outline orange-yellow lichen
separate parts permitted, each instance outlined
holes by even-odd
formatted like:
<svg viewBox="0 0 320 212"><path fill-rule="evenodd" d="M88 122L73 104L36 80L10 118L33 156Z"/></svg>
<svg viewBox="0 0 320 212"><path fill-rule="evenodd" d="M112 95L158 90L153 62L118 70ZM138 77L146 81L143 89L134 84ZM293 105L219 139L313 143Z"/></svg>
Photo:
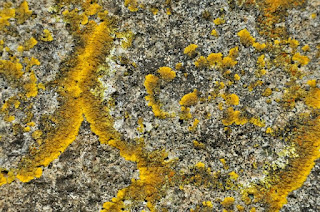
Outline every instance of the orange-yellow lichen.
<svg viewBox="0 0 320 212"><path fill-rule="evenodd" d="M296 53L292 56L292 60L297 62L302 65L306 65L308 64L310 60L309 57L301 55L300 53Z"/></svg>
<svg viewBox="0 0 320 212"><path fill-rule="evenodd" d="M17 23L19 24L23 24L27 19L31 17L32 13L32 12L33 11L29 10L29 7L27 1L23 1L20 5L16 10L16 14L15 18L17 19Z"/></svg>
<svg viewBox="0 0 320 212"><path fill-rule="evenodd" d="M213 36L218 37L218 32L214 29L213 29L210 34Z"/></svg>
<svg viewBox="0 0 320 212"><path fill-rule="evenodd" d="M310 49L309 45L306 45L301 48L304 52L310 51Z"/></svg>
<svg viewBox="0 0 320 212"><path fill-rule="evenodd" d="M197 127L199 123L199 120L196 118L193 123L191 127L190 125L188 129L190 130L188 131L194 131Z"/></svg>
<svg viewBox="0 0 320 212"><path fill-rule="evenodd" d="M37 45L38 42L37 41L35 38L32 37L24 43L23 50L27 51L31 49L36 45Z"/></svg>
<svg viewBox="0 0 320 212"><path fill-rule="evenodd" d="M308 80L307 83L310 87L316 87L317 83L317 80L315 79L311 80Z"/></svg>
<svg viewBox="0 0 320 212"><path fill-rule="evenodd" d="M198 101L197 91L196 89L192 92L187 94L182 97L179 103L181 104L179 105L186 106L191 106L196 105Z"/></svg>
<svg viewBox="0 0 320 212"><path fill-rule="evenodd" d="M154 89L158 86L159 78L157 76L150 74L145 77L144 85L148 94L153 95L154 93Z"/></svg>
<svg viewBox="0 0 320 212"><path fill-rule="evenodd" d="M138 11L138 5L139 7L137 0L125 0L124 2L124 6L128 8L131 12L135 12Z"/></svg>
<svg viewBox="0 0 320 212"><path fill-rule="evenodd" d="M234 80L239 81L240 80L240 76L237 74L234 75Z"/></svg>
<svg viewBox="0 0 320 212"><path fill-rule="evenodd" d="M239 97L235 94L223 94L221 95L222 97L226 102L226 104L231 105L238 105L239 103Z"/></svg>
<svg viewBox="0 0 320 212"><path fill-rule="evenodd" d="M228 56L226 57L224 57L222 61L222 65L220 65L224 68L229 68L234 67L237 63L237 61L233 60L234 59Z"/></svg>
<svg viewBox="0 0 320 212"><path fill-rule="evenodd" d="M222 53L212 53L208 55L207 59L211 67L212 65L213 67L216 66L220 67L222 63Z"/></svg>
<svg viewBox="0 0 320 212"><path fill-rule="evenodd" d="M186 54L191 57L195 54L195 52L198 47L199 46L195 44L191 44L184 49L184 54Z"/></svg>
<svg viewBox="0 0 320 212"><path fill-rule="evenodd" d="M252 117L249 121L251 123L259 127L264 127L265 125L265 121L259 118Z"/></svg>
<svg viewBox="0 0 320 212"><path fill-rule="evenodd" d="M225 197L223 201L221 202L220 202L222 206L227 208L228 207L232 206L233 205L235 200L234 199L233 197Z"/></svg>
<svg viewBox="0 0 320 212"><path fill-rule="evenodd" d="M237 33L237 34L240 38L240 42L244 45L251 45L255 42L255 38L252 37L249 31L246 28L242 30Z"/></svg>
<svg viewBox="0 0 320 212"><path fill-rule="evenodd" d="M217 18L213 21L215 25L220 25L225 23L225 20L222 18L219 17Z"/></svg>
<svg viewBox="0 0 320 212"><path fill-rule="evenodd" d="M33 70L30 74L30 78L28 83L27 83L23 86L26 91L26 95L28 98L33 97L35 97L38 93L38 88L36 82L37 82L37 78Z"/></svg>
<svg viewBox="0 0 320 212"><path fill-rule="evenodd" d="M44 41L49 42L53 40L53 37L51 33L48 29L44 29L43 32L43 36L42 34L41 40Z"/></svg>
<svg viewBox="0 0 320 212"><path fill-rule="evenodd" d="M16 80L20 78L23 74L23 70L22 72L23 67L21 63L18 62L20 61L15 62L6 60L0 60L0 74L4 74L10 80Z"/></svg>
<svg viewBox="0 0 320 212"><path fill-rule="evenodd" d="M254 41L253 46L257 51L261 51L265 49L266 48L266 44L264 43L260 44L262 43L255 42Z"/></svg>
<svg viewBox="0 0 320 212"><path fill-rule="evenodd" d="M197 68L203 68L207 66L208 64L207 58L203 56L200 56L194 63Z"/></svg>
<svg viewBox="0 0 320 212"><path fill-rule="evenodd" d="M320 109L320 89L318 88L312 88L307 94L307 96L305 98L305 103L309 106L316 109Z"/></svg>
<svg viewBox="0 0 320 212"><path fill-rule="evenodd" d="M203 203L203 207L204 206L211 208L213 208L213 205L211 201L203 201L202 205Z"/></svg>
<svg viewBox="0 0 320 212"><path fill-rule="evenodd" d="M243 118L240 114L240 111L233 111L235 110L231 107L230 107L226 110L226 114L224 119L222 119L222 123L227 126L230 125L232 125L234 123L237 125L242 125L247 123L248 121L244 116Z"/></svg>
<svg viewBox="0 0 320 212"><path fill-rule="evenodd" d="M193 142L193 146L196 148L200 149L204 149L205 148L205 144L201 142L199 142L195 140Z"/></svg>
<svg viewBox="0 0 320 212"><path fill-rule="evenodd" d="M174 71L169 67L160 67L158 70L159 75L160 73L161 78L167 81L172 81L176 76L176 72Z"/></svg>
<svg viewBox="0 0 320 212"><path fill-rule="evenodd" d="M3 30L6 26L10 26L9 18L10 19L15 17L15 9L11 8L4 8L0 10L0 30Z"/></svg>
<svg viewBox="0 0 320 212"><path fill-rule="evenodd" d="M257 62L257 66L260 68L264 68L266 63L265 62L265 55L262 55L258 57Z"/></svg>
<svg viewBox="0 0 320 212"><path fill-rule="evenodd" d="M266 88L264 92L263 91L262 96L269 97L271 94L272 96L272 89L270 88Z"/></svg>

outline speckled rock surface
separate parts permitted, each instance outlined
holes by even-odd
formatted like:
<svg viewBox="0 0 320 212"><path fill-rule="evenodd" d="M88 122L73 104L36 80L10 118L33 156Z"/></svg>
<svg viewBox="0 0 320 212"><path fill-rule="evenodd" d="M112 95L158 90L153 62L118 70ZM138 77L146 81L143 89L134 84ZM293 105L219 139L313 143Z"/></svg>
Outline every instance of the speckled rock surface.
<svg viewBox="0 0 320 212"><path fill-rule="evenodd" d="M319 162L320 128L320 1L272 0L219 0L215 1L205 0L124 0L76 1L72 0L12 1L0 1L0 108L0 211L251 211L290 211L313 212L320 211ZM161 67L168 67L164 73L159 72ZM32 37L38 42L30 44Z"/></svg>

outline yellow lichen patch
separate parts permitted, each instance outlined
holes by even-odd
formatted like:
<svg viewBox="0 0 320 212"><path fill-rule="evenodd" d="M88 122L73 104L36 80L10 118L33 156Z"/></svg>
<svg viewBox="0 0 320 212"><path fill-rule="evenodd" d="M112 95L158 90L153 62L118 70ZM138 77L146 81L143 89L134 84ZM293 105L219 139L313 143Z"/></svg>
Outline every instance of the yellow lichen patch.
<svg viewBox="0 0 320 212"><path fill-rule="evenodd" d="M239 212L242 212L246 209L241 205L237 205L236 207Z"/></svg>
<svg viewBox="0 0 320 212"><path fill-rule="evenodd" d="M6 120L4 121L11 122L15 120L15 116L7 116L3 119Z"/></svg>
<svg viewBox="0 0 320 212"><path fill-rule="evenodd" d="M266 48L266 44L264 43L260 44L262 43L255 42L254 41L253 46L257 51L261 51L265 49Z"/></svg>
<svg viewBox="0 0 320 212"><path fill-rule="evenodd" d="M226 102L226 104L231 105L239 105L239 97L235 94L223 94L221 95L222 97Z"/></svg>
<svg viewBox="0 0 320 212"><path fill-rule="evenodd" d="M227 197L221 202L220 202L222 206L227 208L228 207L232 206L233 205L235 200L234 199L233 197Z"/></svg>
<svg viewBox="0 0 320 212"><path fill-rule="evenodd" d="M194 63L197 68L203 68L207 66L208 65L208 61L207 61L206 57L202 56L200 56Z"/></svg>
<svg viewBox="0 0 320 212"><path fill-rule="evenodd" d="M320 89L318 88L312 88L307 94L307 95L304 100L307 105L311 107L316 109L320 109Z"/></svg>
<svg viewBox="0 0 320 212"><path fill-rule="evenodd" d="M287 41L287 42L292 49L296 49L300 44L299 41L291 38L290 37Z"/></svg>
<svg viewBox="0 0 320 212"><path fill-rule="evenodd" d="M152 7L151 9L150 7L150 11L154 14L152 15L157 15L159 11L159 9L154 7Z"/></svg>
<svg viewBox="0 0 320 212"><path fill-rule="evenodd" d="M269 126L266 130L266 133L269 134L273 133L273 129L270 127Z"/></svg>
<svg viewBox="0 0 320 212"><path fill-rule="evenodd" d="M316 87L317 83L317 80L315 79L311 80L308 80L307 83L310 87Z"/></svg>
<svg viewBox="0 0 320 212"><path fill-rule="evenodd" d="M205 164L203 162L199 162L194 166L197 168L201 169L205 168Z"/></svg>
<svg viewBox="0 0 320 212"><path fill-rule="evenodd" d="M31 49L36 45L37 45L38 42L37 41L35 38L31 37L30 39L26 41L23 47L25 51L27 51Z"/></svg>
<svg viewBox="0 0 320 212"><path fill-rule="evenodd" d="M180 119L185 120L191 119L192 118L192 114L190 113L190 109L191 108L187 107L182 106L181 109Z"/></svg>
<svg viewBox="0 0 320 212"><path fill-rule="evenodd" d="M211 208L213 208L213 205L211 201L205 201L201 204L203 204L203 206Z"/></svg>
<svg viewBox="0 0 320 212"><path fill-rule="evenodd" d="M198 101L197 91L196 89L192 92L187 94L182 97L179 103L181 104L179 105L186 106L191 106L196 105Z"/></svg>
<svg viewBox="0 0 320 212"><path fill-rule="evenodd" d="M230 49L229 52L228 57L232 58L233 59L237 58L239 54L239 51L238 46L234 46L236 47Z"/></svg>
<svg viewBox="0 0 320 212"><path fill-rule="evenodd" d="M131 12L135 12L138 11L138 5L139 7L137 0L125 0L124 3L125 7L127 7Z"/></svg>
<svg viewBox="0 0 320 212"><path fill-rule="evenodd" d="M265 125L265 121L259 118L252 117L249 121L251 123L259 127L264 127Z"/></svg>
<svg viewBox="0 0 320 212"><path fill-rule="evenodd" d="M229 68L234 67L237 63L237 61L233 60L231 57L227 56L228 57L224 57L222 61L222 65L220 65L224 68Z"/></svg>
<svg viewBox="0 0 320 212"><path fill-rule="evenodd" d="M102 7L97 3L92 3L90 4L89 5L89 6L85 8L85 13L87 16L91 16L96 14L101 11Z"/></svg>
<svg viewBox="0 0 320 212"><path fill-rule="evenodd" d="M184 54L186 54L191 57L195 54L195 52L198 47L199 46L195 44L191 44L184 49Z"/></svg>
<svg viewBox="0 0 320 212"><path fill-rule="evenodd" d="M268 97L268 96L272 95L272 89L270 88L266 88L264 92L263 91L262 96Z"/></svg>
<svg viewBox="0 0 320 212"><path fill-rule="evenodd" d="M139 126L138 127L137 129L141 134L144 130L143 118L140 117L138 120L138 122L137 122Z"/></svg>
<svg viewBox="0 0 320 212"><path fill-rule="evenodd" d="M220 161L222 163L223 167L225 170L229 169L229 167L226 162L224 158L221 158Z"/></svg>
<svg viewBox="0 0 320 212"><path fill-rule="evenodd" d="M199 120L197 119L195 119L191 127L190 125L188 129L190 130L188 131L194 131L197 127L199 123Z"/></svg>
<svg viewBox="0 0 320 212"><path fill-rule="evenodd" d="M27 19L31 17L32 13L32 12L33 11L29 10L29 7L27 1L23 1L20 5L16 10L16 15L17 23L19 24L23 24Z"/></svg>
<svg viewBox="0 0 320 212"><path fill-rule="evenodd" d="M12 183L10 182L14 181L15 177L13 172L12 171L8 171L4 169L0 168L0 186L3 186L1 185Z"/></svg>
<svg viewBox="0 0 320 212"><path fill-rule="evenodd" d="M0 60L0 74L4 74L10 80L16 80L20 78L23 74L22 69L23 68L22 64L18 62L14 62L6 60Z"/></svg>
<svg viewBox="0 0 320 212"><path fill-rule="evenodd" d="M307 65L309 63L310 59L306 56L304 56L299 53L295 53L292 57L292 60L297 62L302 65Z"/></svg>
<svg viewBox="0 0 320 212"><path fill-rule="evenodd" d="M234 80L239 81L240 80L240 76L237 74L234 75Z"/></svg>
<svg viewBox="0 0 320 212"><path fill-rule="evenodd" d="M14 18L15 16L15 9L9 8L4 8L0 10L0 30L3 30L6 26L10 26L9 18L10 20L10 18Z"/></svg>
<svg viewBox="0 0 320 212"><path fill-rule="evenodd" d="M264 68L266 63L265 62L265 55L262 55L258 57L257 62L257 66L260 68Z"/></svg>
<svg viewBox="0 0 320 212"><path fill-rule="evenodd" d="M287 199L288 194L302 186L314 165L316 160L320 157L319 149L320 145L320 133L319 129L320 125L320 118L319 116L311 120L307 120L305 124L301 126L297 129L297 136L292 138L292 142L296 144L296 151L298 154L298 156L292 159L289 166L285 169L280 170L276 173L271 176L267 176L266 180L269 180L272 186L265 188L260 185L256 185L254 189L257 192L254 192L255 196L255 201L262 201L268 204L268 211L279 211L283 205L287 203Z"/></svg>
<svg viewBox="0 0 320 212"><path fill-rule="evenodd" d="M182 63L177 63L175 66L176 71L177 70L180 70L182 67Z"/></svg>
<svg viewBox="0 0 320 212"><path fill-rule="evenodd" d="M213 36L218 37L218 32L214 29L213 29L210 34Z"/></svg>
<svg viewBox="0 0 320 212"><path fill-rule="evenodd" d="M41 130L37 130L32 133L32 137L35 139L39 139L43 133Z"/></svg>
<svg viewBox="0 0 320 212"><path fill-rule="evenodd" d="M146 76L145 79L144 85L148 94L152 95L154 94L154 90L158 85L159 78L151 74L150 74Z"/></svg>
<svg viewBox="0 0 320 212"><path fill-rule="evenodd" d="M160 67L158 70L159 75L160 73L161 79L163 79L167 81L172 81L176 76L176 72L174 71L169 67Z"/></svg>
<svg viewBox="0 0 320 212"><path fill-rule="evenodd" d="M37 96L38 92L37 83L36 85L37 79L37 78L33 70L30 74L30 78L28 83L27 83L23 86L26 91L26 95L28 98Z"/></svg>
<svg viewBox="0 0 320 212"><path fill-rule="evenodd" d="M121 45L124 49L126 49L132 46L132 43L134 38L134 34L133 32L129 30L129 31L122 32L118 33L116 33L117 38L122 38Z"/></svg>
<svg viewBox="0 0 320 212"><path fill-rule="evenodd" d="M39 66L41 64L39 60L33 57L32 56L29 60L29 58L25 57L23 61L25 65L26 65L25 70L28 72L32 66L36 65Z"/></svg>
<svg viewBox="0 0 320 212"><path fill-rule="evenodd" d="M231 107L229 107L226 112L225 117L226 118L222 119L222 123L227 126L230 125L232 125L234 123L237 125L243 125L247 123L248 121L244 116L243 118L240 114L240 111L233 111L235 110Z"/></svg>
<svg viewBox="0 0 320 212"><path fill-rule="evenodd" d="M220 67L222 63L222 53L212 53L208 55L207 59L211 67L212 65L213 67L216 66Z"/></svg>
<svg viewBox="0 0 320 212"><path fill-rule="evenodd" d="M309 45L306 45L301 48L304 52L310 51L310 49Z"/></svg>
<svg viewBox="0 0 320 212"><path fill-rule="evenodd" d="M213 21L215 25L220 25L225 23L225 20L222 18L219 17L217 18Z"/></svg>
<svg viewBox="0 0 320 212"><path fill-rule="evenodd" d="M43 36L42 34L41 40L44 41L49 42L53 40L53 37L51 33L48 29L44 29L43 32Z"/></svg>
<svg viewBox="0 0 320 212"><path fill-rule="evenodd" d="M78 131L83 120L83 114L91 125L91 130L97 134L102 141L110 140L110 137L116 136L110 126L110 121L106 115L100 116L104 109L99 107L90 93L90 81L96 77L94 73L98 63L102 62L103 58L97 55L104 55L110 51L113 40L109 35L110 33L107 23L103 22L98 25L92 21L90 24L92 30L82 36L86 41L86 45L77 51L76 65L68 70L67 77L63 78L60 83L61 87L59 92L66 99L56 112L59 118L55 121L56 129L52 132L47 133L44 141L40 146L38 150L27 155L20 161L18 169L16 172L16 178L23 182L27 182L33 179L41 176L42 168L47 166L63 152L74 140L78 134ZM74 98L79 96L80 92L82 94L81 98ZM94 80L92 83L98 84Z"/></svg>
<svg viewBox="0 0 320 212"><path fill-rule="evenodd" d="M205 144L197 141L195 139L193 142L193 146L198 149L204 149L205 148Z"/></svg>
<svg viewBox="0 0 320 212"><path fill-rule="evenodd" d="M246 28L242 30L237 33L237 34L240 38L240 42L244 45L249 46L247 45L251 45L256 41L254 40L256 39L251 36L249 31Z"/></svg>
<svg viewBox="0 0 320 212"><path fill-rule="evenodd" d="M236 172L233 171L229 173L230 178L234 180L237 180L239 176Z"/></svg>

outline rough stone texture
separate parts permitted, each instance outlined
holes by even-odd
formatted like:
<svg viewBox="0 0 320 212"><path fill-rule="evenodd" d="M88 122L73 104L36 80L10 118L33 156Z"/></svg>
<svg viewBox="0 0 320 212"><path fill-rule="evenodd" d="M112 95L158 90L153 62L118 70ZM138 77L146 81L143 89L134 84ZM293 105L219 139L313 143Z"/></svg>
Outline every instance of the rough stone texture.
<svg viewBox="0 0 320 212"><path fill-rule="evenodd" d="M232 170L239 174L239 184L246 186L264 178L265 163L287 164L288 156L280 157L278 153L287 148L289 143L283 138L295 133L280 131L283 135L276 137L265 135L266 128L274 125L288 129L294 128L299 113L312 111L306 105L298 101L295 108L289 109L275 101L282 96L291 76L279 67L270 67L267 75L260 78L255 75L257 59L261 54L252 48L247 48L240 44L237 33L245 27L259 43L267 42L266 38L259 35L255 21L261 12L257 7L240 7L233 1L187 0L171 2L172 15L167 15L165 11L167 7L161 0L138 1L147 5L147 9L140 9L136 12L130 12L121 0L101 0L100 4L111 16L116 17L118 28L124 31L131 30L134 35L132 46L124 50L120 45L122 39L114 38L114 48L107 60L106 71L100 80L105 89L103 99L114 103L109 112L114 120L114 128L119 131L125 140L131 141L143 137L146 151L165 150L168 154L168 160L177 159L174 171L193 175L193 168L198 162L202 162L213 171L219 172L225 179ZM139 179L139 172L135 163L126 160L120 156L118 150L105 144L100 144L97 136L92 133L88 121L83 121L77 139L55 160L49 166L44 168L42 177L23 184L17 180L0 187L0 211L99 211L103 204L116 196L118 190L129 186L132 178ZM49 118L59 106L57 89L53 86L55 78L59 76L60 65L74 54L74 49L78 44L72 35L60 12L52 13L56 1L43 1L28 0L29 6L35 16L18 26L11 20L12 31L19 36L0 32L0 40L5 38L5 45L13 50L31 36L39 40L43 29L50 29L55 39L51 42L39 42L34 48L17 57L36 57L42 64L33 68L39 83L49 84L45 91L40 90L38 95L21 103L20 107L12 112L15 116L14 123L20 123L26 117L27 109L31 104L32 120L37 125L29 132L14 133L13 124L4 120L4 115L0 113L0 167L8 169L17 168L20 159L29 152L29 146L40 146L32 136L32 131L45 128L39 123L51 123ZM223 101L223 97L218 97L210 102L202 101L191 107L192 120L183 120L179 118L180 108L179 101L184 95L197 89L200 97L206 98L215 87L215 82L223 82L227 84L228 79L222 71L205 68L199 69L194 66L195 58L201 55L206 56L213 52L222 52L225 57L234 46L239 46L238 64L231 69L231 76L238 74L242 76L240 81L221 89L220 93L236 93L240 98L240 104L234 107L250 117L261 117L267 126L262 128L251 124L241 125L232 125L227 130L221 121L225 116L225 110L218 109L219 103ZM303 45L308 44L311 50L307 55L312 58L310 63L300 69L309 73L297 82L305 85L308 79L317 79L320 85L320 70L316 47L320 42L320 4L315 0L306 2L303 8L289 9L287 16L282 24L286 26L289 36L300 41L299 53ZM221 201L228 196L235 197L235 204L243 204L239 190L235 189L211 189L190 184L181 189L177 185L167 188L164 197L156 203L158 210L165 208L169 211L188 211L202 205L203 201L212 201L214 207L210 211L222 211ZM280 211L320 212L319 159L303 186L289 194L287 203ZM177 77L172 82L161 82L160 93L156 95L162 105L162 110L177 114L174 118L158 119L144 100L147 94L144 86L145 76L149 74L155 74L159 67L166 66L173 68L180 62L184 65L181 70L176 71ZM0 73L0 101L1 105L9 98L22 92L22 87L12 86ZM182 52L191 42L198 45L197 54L191 58ZM271 104L266 103L267 98L261 95L267 87L274 89ZM260 79L266 83L250 92L246 86ZM148 210L144 201L132 206L129 211ZM194 118L200 119L200 123L194 132L189 132L188 127L192 125ZM216 26L211 20L223 16L227 23ZM256 202L244 210L249 211L251 206L255 206L258 211L264 211L266 206ZM194 148L193 140L201 141L206 147L202 149ZM139 117L143 118L144 132L137 131ZM0 60L8 60L11 55L4 51ZM219 35L216 39L210 34L212 29L216 29ZM225 158L229 169L224 169L220 158ZM160 11L155 15L148 10L154 6ZM211 16L208 21L202 16L206 10ZM310 18L312 13L319 14L314 20ZM19 5L21 1L13 1L14 5ZM4 8L4 3L0 3L0 8ZM205 118L210 112L211 118ZM72 4L68 10L74 9ZM91 19L98 20L94 15Z"/></svg>

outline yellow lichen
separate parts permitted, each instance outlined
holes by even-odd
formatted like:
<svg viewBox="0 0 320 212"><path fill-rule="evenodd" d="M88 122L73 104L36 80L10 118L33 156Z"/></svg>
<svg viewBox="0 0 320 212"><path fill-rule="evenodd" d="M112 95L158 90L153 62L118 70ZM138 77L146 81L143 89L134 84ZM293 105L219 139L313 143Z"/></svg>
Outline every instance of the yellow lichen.
<svg viewBox="0 0 320 212"><path fill-rule="evenodd" d="M195 166L196 168L200 168L201 169L205 168L205 164L201 162L198 162Z"/></svg>
<svg viewBox="0 0 320 212"><path fill-rule="evenodd" d="M246 28L242 30L237 33L237 34L240 38L240 42L244 45L251 45L255 42L255 38L254 38L251 36L249 31Z"/></svg>
<svg viewBox="0 0 320 212"><path fill-rule="evenodd" d="M252 117L249 121L251 123L259 127L264 127L265 125L265 121L259 118Z"/></svg>
<svg viewBox="0 0 320 212"><path fill-rule="evenodd" d="M262 96L268 97L268 96L272 95L272 89L270 88L266 88L264 92L263 91Z"/></svg>
<svg viewBox="0 0 320 212"><path fill-rule="evenodd" d="M304 100L307 105L311 107L316 109L320 109L320 89L318 88L312 88L307 94L307 95Z"/></svg>
<svg viewBox="0 0 320 212"><path fill-rule="evenodd" d="M234 75L234 80L239 81L240 80L240 76L237 74Z"/></svg>
<svg viewBox="0 0 320 212"><path fill-rule="evenodd" d="M135 12L138 11L138 5L139 7L137 0L125 0L124 3L125 7L127 7L131 12Z"/></svg>
<svg viewBox="0 0 320 212"><path fill-rule="evenodd" d="M239 97L235 94L222 94L223 99L226 101L226 104L231 105L238 105L239 103Z"/></svg>
<svg viewBox="0 0 320 212"><path fill-rule="evenodd" d="M310 51L310 49L309 45L306 45L301 48L304 52Z"/></svg>
<svg viewBox="0 0 320 212"><path fill-rule="evenodd" d="M195 54L195 52L198 47L199 46L195 44L191 44L184 49L184 54L186 54L191 57Z"/></svg>
<svg viewBox="0 0 320 212"><path fill-rule="evenodd" d="M265 49L266 48L266 44L264 43L261 44L257 42L255 42L254 41L253 46L257 51L261 51Z"/></svg>
<svg viewBox="0 0 320 212"><path fill-rule="evenodd" d="M202 205L210 208L213 208L213 205L211 201L205 201L201 204L204 204Z"/></svg>
<svg viewBox="0 0 320 212"><path fill-rule="evenodd" d="M186 106L191 106L196 105L198 101L197 91L196 89L192 92L187 94L182 97L179 103L181 104L179 105Z"/></svg>
<svg viewBox="0 0 320 212"><path fill-rule="evenodd" d="M205 148L205 144L201 142L199 142L195 140L193 142L193 146L196 148L200 149L204 149Z"/></svg>
<svg viewBox="0 0 320 212"><path fill-rule="evenodd" d="M223 201L221 202L220 202L222 206L227 208L228 207L232 206L233 205L235 200L234 199L233 197L225 197Z"/></svg>
<svg viewBox="0 0 320 212"><path fill-rule="evenodd" d="M31 49L36 45L37 45L38 42L37 41L35 38L31 37L30 39L26 41L23 47L25 51L27 51Z"/></svg>
<svg viewBox="0 0 320 212"><path fill-rule="evenodd" d="M265 55L262 55L258 57L257 62L257 66L260 68L264 68L266 63L265 62Z"/></svg>
<svg viewBox="0 0 320 212"><path fill-rule="evenodd" d="M218 66L220 67L222 63L222 53L212 53L208 55L207 59L211 67L212 66Z"/></svg>
<svg viewBox="0 0 320 212"><path fill-rule="evenodd" d="M31 17L32 13L32 12L33 11L29 10L29 7L27 1L23 1L20 5L16 10L16 15L17 23L19 24L23 24L27 19Z"/></svg>
<svg viewBox="0 0 320 212"><path fill-rule="evenodd" d="M207 58L203 56L200 56L194 63L197 68L203 68L207 66L208 64Z"/></svg>
<svg viewBox="0 0 320 212"><path fill-rule="evenodd" d="M311 80L308 80L307 83L309 86L314 88L314 86L315 88L317 84L317 80L315 79Z"/></svg>
<svg viewBox="0 0 320 212"><path fill-rule="evenodd" d="M199 120L197 119L195 119L191 127L190 125L188 129L190 130L188 131L194 131L197 127L199 123Z"/></svg>
<svg viewBox="0 0 320 212"><path fill-rule="evenodd" d="M167 81L172 81L176 76L176 72L174 71L169 67L160 67L158 70L159 75L160 73L161 78Z"/></svg>
<svg viewBox="0 0 320 212"><path fill-rule="evenodd" d="M225 20L222 18L219 17L217 18L213 21L215 25L220 25L225 23Z"/></svg>
<svg viewBox="0 0 320 212"><path fill-rule="evenodd" d="M0 10L0 30L3 30L6 26L10 26L9 18L10 19L15 17L15 9L9 8L4 8Z"/></svg>
<svg viewBox="0 0 320 212"><path fill-rule="evenodd" d="M53 40L53 38L51 33L48 29L44 29L43 32L43 36L41 38L42 41L46 41L49 42Z"/></svg>
<svg viewBox="0 0 320 212"><path fill-rule="evenodd" d="M150 74L146 76L145 79L144 85L148 94L152 95L154 94L154 90L158 85L159 78L151 74Z"/></svg>
<svg viewBox="0 0 320 212"><path fill-rule="evenodd" d="M244 116L243 118L240 114L240 111L233 111L235 110L231 107L229 107L226 112L225 118L223 120L222 118L222 123L227 126L230 125L232 125L234 123L237 125L242 125L247 123L248 121Z"/></svg>
<svg viewBox="0 0 320 212"><path fill-rule="evenodd" d="M213 36L218 37L218 32L214 29L213 29L210 34Z"/></svg>
<svg viewBox="0 0 320 212"><path fill-rule="evenodd" d="M292 57L292 60L297 62L302 65L307 65L309 63L310 59L306 56L304 56L299 53L295 53Z"/></svg>
<svg viewBox="0 0 320 212"><path fill-rule="evenodd" d="M34 97L38 94L38 90L36 82L37 82L37 78L33 70L30 74L30 78L28 83L27 83L23 86L26 91L26 95L28 98L33 97Z"/></svg>

